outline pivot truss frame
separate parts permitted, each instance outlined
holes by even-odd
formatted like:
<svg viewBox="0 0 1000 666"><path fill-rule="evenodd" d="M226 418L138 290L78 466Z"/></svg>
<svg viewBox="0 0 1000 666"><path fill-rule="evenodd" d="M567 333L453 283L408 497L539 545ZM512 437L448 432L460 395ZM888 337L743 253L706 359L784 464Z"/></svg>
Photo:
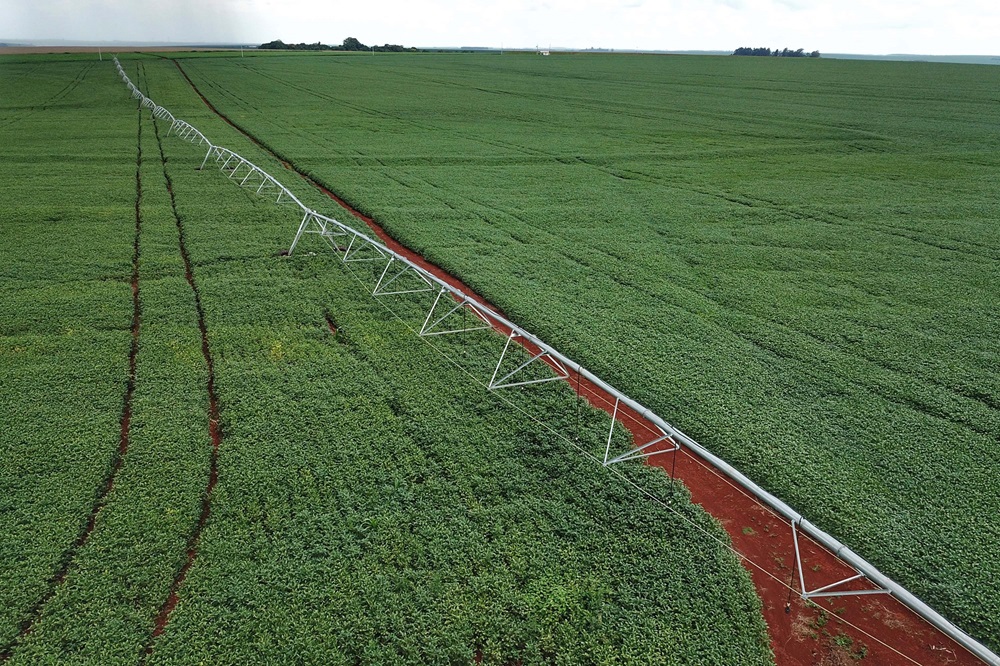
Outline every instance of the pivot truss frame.
<svg viewBox="0 0 1000 666"><path fill-rule="evenodd" d="M436 336L490 329L492 327L487 317L477 309L477 303L468 299L453 299L457 303L431 323L431 318L435 315L438 305L444 295L448 293L446 289L441 288L429 310L418 334L422 337ZM453 326L442 330L435 330L454 314L458 312L464 308L471 310L478 325L466 326L464 322L458 329Z"/></svg>
<svg viewBox="0 0 1000 666"><path fill-rule="evenodd" d="M511 330L492 376L488 385L490 391L500 388L509 388L569 379L569 372L559 360L543 349L534 354L515 369L497 379L498 374L512 342L519 337L527 342L526 338L515 330ZM557 372L553 375L545 377L512 381L516 376L538 360L544 361ZM529 345L525 344L525 349L530 349Z"/></svg>
<svg viewBox="0 0 1000 666"><path fill-rule="evenodd" d="M658 454L673 452L680 449L680 445L674 438L674 433L672 428L665 429L659 425L653 424L660 434L649 441L615 457L610 457L612 439L621 401L620 398L616 398L611 420L606 449L602 465L606 466L635 459L645 459ZM647 450L662 442L669 442L669 448L656 449L652 451Z"/></svg>
<svg viewBox="0 0 1000 666"><path fill-rule="evenodd" d="M169 120L171 125L167 132L167 136L172 131L176 131L176 136L198 145L208 145L211 153L212 144L200 131L185 121L178 119L166 108L158 105L153 100L142 93L130 80L116 57L114 62L120 76L126 84L134 99L138 100L141 108L149 109L152 116L164 120ZM204 168L204 160L201 167ZM207 162L208 154L205 159Z"/></svg>
<svg viewBox="0 0 1000 666"><path fill-rule="evenodd" d="M845 596L856 596L880 594L891 594L891 590L883 587L879 587L875 589L851 590L835 590L841 586L862 579L868 579L865 573L860 572L855 575L810 591L806 587L804 568L800 551L800 545L797 525L801 520L791 522L796 565L801 590L800 597L806 600L814 598Z"/></svg>
<svg viewBox="0 0 1000 666"><path fill-rule="evenodd" d="M540 340L515 326L493 310L404 256L395 252L377 240L345 224L310 209L306 209L288 254L293 253L303 235L307 233L317 234L327 239L335 250L342 252L341 262L362 261L385 262L371 292L374 297L397 296L437 291L435 297L429 306L418 334L423 337L492 329L508 331L507 339L488 384L488 390L494 390L569 379L567 364L546 347L538 347L528 360L499 377L501 368L510 351L512 342L519 341L527 348L536 348ZM519 377L527 368L540 361L556 371L554 375L524 379ZM458 326L450 322L465 307L474 314L474 324ZM342 247L335 241L339 238L347 239L347 247ZM455 302L447 311L442 300ZM406 279L411 281L407 284L402 283Z"/></svg>
<svg viewBox="0 0 1000 666"><path fill-rule="evenodd" d="M199 131L187 122L178 119L144 95L129 79L116 57L113 62L134 98L155 117L171 121L170 131L191 143L209 146L201 167L213 156L223 172L242 187L255 186L258 194L278 190L275 203L295 203L303 215L288 254L292 254L304 233L317 234L328 241L344 262L386 262L372 293L376 298L437 291L419 332L421 336L443 335L490 328L506 333L508 339L489 384L490 390L523 386L568 378L571 372L593 384L601 391L616 398L604 461L605 465L648 457L662 451L647 452L654 444L669 441L672 446L664 451L675 451L682 447L722 473L792 524L801 595L805 599L852 594L890 594L988 664L1000 666L1000 658L836 539L808 521L788 505L759 486L736 469L644 406L468 294L362 232L308 208L294 194L266 172L231 150L214 145ZM854 576L810 591L806 589L798 538L800 530L859 573ZM640 419L655 426L660 434L654 440L620 455L611 456L611 441L620 406L624 406ZM518 341L532 356L529 361L497 380L496 376L513 341ZM556 375L541 379L518 379L518 374L541 360L554 371ZM472 326L449 325L455 313L471 309L475 320ZM872 590L837 590L840 586L864 578L880 588ZM411 273L416 275L416 288L387 290L393 283L400 287L405 278L413 281ZM450 299L456 303L441 316L436 309ZM337 243L347 240L346 247Z"/></svg>
<svg viewBox="0 0 1000 666"><path fill-rule="evenodd" d="M222 172L227 174L228 179L234 181L241 187L255 187L255 193L261 195L273 190L277 190L277 195L273 203L293 203L301 209L309 211L295 195L276 179L258 166L233 151L223 147L211 145L202 166L204 166L208 159L213 157Z"/></svg>

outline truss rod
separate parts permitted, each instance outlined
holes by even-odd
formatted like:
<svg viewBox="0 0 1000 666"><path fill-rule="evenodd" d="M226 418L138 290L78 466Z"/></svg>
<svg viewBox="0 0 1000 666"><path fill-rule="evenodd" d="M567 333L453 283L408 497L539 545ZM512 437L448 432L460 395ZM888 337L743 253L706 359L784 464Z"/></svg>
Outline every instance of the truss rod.
<svg viewBox="0 0 1000 666"><path fill-rule="evenodd" d="M798 533L795 522L791 523L794 547L801 592L800 596L804 599L843 596L859 596L890 593L890 590L881 587L877 589L830 591L839 586L856 580L868 578L865 574L860 572L855 575L817 589L809 592L805 585L803 566L800 551Z"/></svg>
<svg viewBox="0 0 1000 666"><path fill-rule="evenodd" d="M393 261L391 258L383 272L382 276L372 293L375 296L400 295L414 293L421 293L431 291L433 287L432 283L419 271L415 271L417 275L427 286L423 288L413 289L406 289L394 291L385 291L386 288L405 274L412 270L410 266L405 266L391 278L387 281L383 282L386 272Z"/></svg>
<svg viewBox="0 0 1000 666"><path fill-rule="evenodd" d="M418 334L425 337L482 330L491 328L489 322L466 300L461 300L444 314L430 324L430 320L435 311L442 296L449 292L442 288L438 293L430 309ZM483 325L474 327L467 327L437 331L432 330L438 326L453 314L462 308L467 306L471 309Z"/></svg>
<svg viewBox="0 0 1000 666"><path fill-rule="evenodd" d="M667 433L655 439L618 456L610 460L605 460L605 466L637 459L644 459L652 456L675 451L680 448L679 444L673 440ZM672 445L670 448L666 448L646 453L645 450L663 441L670 441Z"/></svg>
<svg viewBox="0 0 1000 666"><path fill-rule="evenodd" d="M569 374L557 359L550 359L560 372L556 376L510 383L504 383L509 379L535 361L545 356L549 356L549 352L544 349L498 380L496 378L511 343L515 337L520 337L515 331L511 331L488 386L489 391L501 388L508 388L538 384L554 381L567 379Z"/></svg>

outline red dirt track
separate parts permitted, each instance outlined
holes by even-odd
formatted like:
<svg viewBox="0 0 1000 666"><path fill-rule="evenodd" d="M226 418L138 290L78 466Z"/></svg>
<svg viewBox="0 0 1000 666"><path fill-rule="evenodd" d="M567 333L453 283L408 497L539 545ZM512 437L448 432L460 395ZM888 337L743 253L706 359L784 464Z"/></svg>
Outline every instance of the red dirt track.
<svg viewBox="0 0 1000 666"><path fill-rule="evenodd" d="M693 501L717 519L728 533L742 564L750 573L762 607L776 661L779 666L811 665L834 666L858 663L889 666L920 665L980 665L984 663L888 594L828 597L809 604L801 599L791 525L710 465L683 448L676 452L648 457L647 463L661 468L688 487ZM799 540L807 589L815 590L857 574L829 551L800 533ZM284 162L286 167L331 198L353 215L367 224L386 246L490 308L498 311L469 287L392 239L374 220L360 213L341 198ZM637 447L661 435L655 427L632 410L621 405L616 419L631 432ZM592 405L611 414L616 403L613 396L572 372L567 383ZM267 152L275 154L215 109L188 79L195 91L215 113ZM836 588L840 590L873 589L871 584L862 579ZM498 332L509 335L509 330L496 326ZM671 449L669 441L655 446Z"/></svg>
<svg viewBox="0 0 1000 666"><path fill-rule="evenodd" d="M809 602L801 599L791 524L686 448L649 457L647 463L660 468L689 487L692 499L720 522L729 535L744 567L749 571L761 603L778 666L857 664L858 660L870 665L979 665L983 662L888 594L832 597ZM855 575L856 571L800 532L798 537L807 589L814 590ZM462 282L395 241L373 219L362 214L332 192L300 173L302 177L358 218L366 223L386 246L490 308L496 309ZM631 408L620 405L615 418L632 433L636 447L651 441L663 434ZM571 387L593 406L611 414L615 411L615 398L591 382L572 372L567 380ZM875 587L863 579L836 588L840 590L863 590ZM496 331L509 336L510 330L495 324ZM667 441L650 448L673 449ZM521 342L531 355L540 350Z"/></svg>
<svg viewBox="0 0 1000 666"><path fill-rule="evenodd" d="M688 486L693 500L719 521L729 535L744 567L750 572L762 606L777 664L781 666L816 664L830 666L855 663L863 658L865 664L904 665L983 664L979 659L887 594L823 598L809 604L800 597L791 524L686 448L649 457L646 463L659 467ZM798 533L806 587L811 591L852 576L858 573L820 545ZM457 279L392 239L373 219L362 214L326 188L299 174L359 219L365 222L386 246L496 311L492 305ZM616 419L632 433L635 445L640 446L663 434L631 408L619 405ZM567 383L593 406L611 414L615 411L615 398L591 382L572 372ZM874 589L870 583L860 580L836 588L842 590ZM540 351L531 344L522 344L531 355ZM495 324L496 331L509 336L510 330ZM673 449L667 441L650 448Z"/></svg>
<svg viewBox="0 0 1000 666"><path fill-rule="evenodd" d="M178 235L178 249L183 260L185 277L194 299L201 342L201 348L207 371L206 389L209 401L208 412L208 425L211 448L208 476L198 519L188 538L185 561L175 575L169 592L155 619L152 634L140 658L140 664L145 664L153 652L156 640L165 630L179 599L179 592L197 556L201 535L211 514L211 502L218 479L218 456L223 437L218 396L215 387L215 369L210 347L204 309L193 271L192 262L187 247L182 220L177 210L172 181L167 169L167 160L163 150L157 122L154 117L153 122L165 182Z"/></svg>

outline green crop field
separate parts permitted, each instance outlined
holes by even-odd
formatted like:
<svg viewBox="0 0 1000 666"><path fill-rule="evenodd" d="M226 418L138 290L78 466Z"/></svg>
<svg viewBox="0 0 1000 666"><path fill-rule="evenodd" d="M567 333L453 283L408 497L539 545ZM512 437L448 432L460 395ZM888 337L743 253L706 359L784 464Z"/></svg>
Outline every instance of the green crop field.
<svg viewBox="0 0 1000 666"><path fill-rule="evenodd" d="M295 231L296 216L234 186L215 170L196 171L204 150L165 133L169 126L138 109L111 65L80 56L0 59L0 311L0 630L0 660L10 664L261 663L388 664L544 664L764 664L773 662L758 599L723 530L661 472L638 464L607 470L580 451L602 451L609 419L580 405L564 383L507 394L488 393L390 313L358 283L371 276L348 268L329 252L282 257ZM210 136L278 174L281 166L208 111L171 62L138 57L124 62L135 84ZM444 344L467 365L495 354L502 339L483 331ZM302 196L316 208L332 205L298 183ZM214 448L212 419L218 417L220 437ZM558 435L577 432L578 444Z"/></svg>
<svg viewBox="0 0 1000 666"><path fill-rule="evenodd" d="M852 61L590 55L353 57L179 58L180 64L203 95L242 129L382 223L395 237L467 282L517 321L682 428L986 643L1000 648L1000 369L1000 205L996 190L1000 160L1000 67ZM154 70L165 81L178 77L175 65L162 61ZM185 112L208 114L188 95Z"/></svg>

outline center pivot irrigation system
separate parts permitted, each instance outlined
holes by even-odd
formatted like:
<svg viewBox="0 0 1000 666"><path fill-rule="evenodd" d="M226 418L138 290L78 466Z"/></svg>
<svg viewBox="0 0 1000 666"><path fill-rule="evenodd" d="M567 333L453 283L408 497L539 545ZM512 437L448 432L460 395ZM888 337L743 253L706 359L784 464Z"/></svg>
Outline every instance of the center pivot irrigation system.
<svg viewBox="0 0 1000 666"><path fill-rule="evenodd" d="M684 448L715 468L791 523L801 597L805 599L852 595L889 594L988 664L1000 666L999 657L831 535L820 529L783 502L662 418L496 311L370 236L306 206L292 192L264 170L233 151L213 144L198 130L146 96L133 84L115 57L116 68L135 99L155 117L172 123L167 132L207 149L201 169L213 158L223 173L241 187L255 188L257 194L273 197L275 203L295 204L303 216L288 252L290 256L305 233L316 234L328 241L344 262L371 262L377 266L384 263L371 295L388 296L437 291L418 334L424 337L493 329L508 336L488 386L489 391L567 379L574 373L616 399L603 462L605 466ZM858 573L832 584L808 591L799 546L799 532L807 534ZM660 433L655 439L616 456L611 455L611 440L620 405L631 410ZM529 359L508 373L498 376L513 341L527 349ZM546 364L555 374L529 378L521 373L538 362ZM836 588L860 579L868 579L877 589L848 590ZM452 315L465 310L474 314L472 325ZM657 443L666 443L668 448L646 452Z"/></svg>

